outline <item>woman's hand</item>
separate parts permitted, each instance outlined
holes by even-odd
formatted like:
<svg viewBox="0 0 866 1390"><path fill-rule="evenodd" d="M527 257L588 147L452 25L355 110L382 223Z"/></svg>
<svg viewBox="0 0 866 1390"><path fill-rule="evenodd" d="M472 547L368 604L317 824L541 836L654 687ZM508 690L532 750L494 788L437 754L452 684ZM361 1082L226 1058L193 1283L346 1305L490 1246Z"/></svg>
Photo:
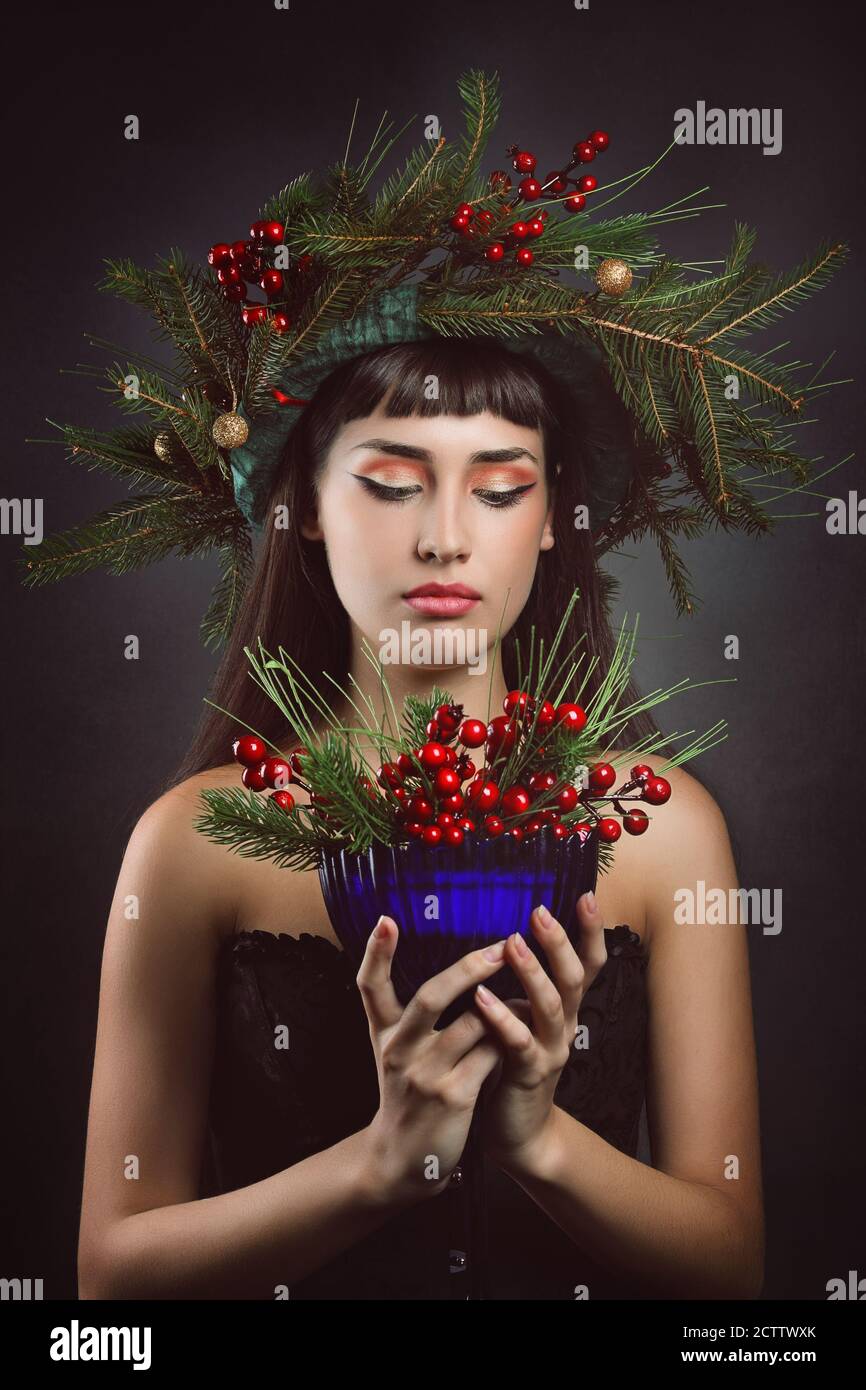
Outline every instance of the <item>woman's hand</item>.
<svg viewBox="0 0 866 1390"><path fill-rule="evenodd" d="M504 1170L538 1166L535 1161L549 1142L554 1115L553 1096L576 1034L580 1002L607 959L603 920L592 893L580 897L576 910L580 930L576 952L561 924L543 907L534 910L529 921L549 963L552 979L517 933L508 938L504 957L524 986L528 999L501 1001L481 985L476 987L474 999L482 1019L501 1049L500 1063L487 1084L483 1111L485 1151Z"/></svg>

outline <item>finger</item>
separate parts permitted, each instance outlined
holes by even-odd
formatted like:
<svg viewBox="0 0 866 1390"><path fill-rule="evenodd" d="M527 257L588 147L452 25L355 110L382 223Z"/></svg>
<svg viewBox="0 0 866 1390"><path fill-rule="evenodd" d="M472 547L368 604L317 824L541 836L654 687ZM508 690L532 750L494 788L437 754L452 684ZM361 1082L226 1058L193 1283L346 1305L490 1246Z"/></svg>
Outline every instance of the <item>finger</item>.
<svg viewBox="0 0 866 1390"><path fill-rule="evenodd" d="M537 1052L538 1045L528 1025L524 1022L505 1004L482 986L477 986L475 993L475 1000L482 1017L512 1058L519 1063L529 1064Z"/></svg>
<svg viewBox="0 0 866 1390"><path fill-rule="evenodd" d="M412 1046L429 1032L446 1007L464 991L473 989L476 984L500 970L504 963L505 941L466 954L450 966L425 982L406 1006L393 1040L401 1046Z"/></svg>
<svg viewBox="0 0 866 1390"><path fill-rule="evenodd" d="M578 1007L585 988L585 966L563 927L543 905L533 911L530 920L534 938L544 951L550 970L553 983L562 1001L563 1015L570 1028L576 1025Z"/></svg>
<svg viewBox="0 0 866 1390"><path fill-rule="evenodd" d="M381 1031L398 1023L403 1011L391 980L391 963L399 934L397 926L392 917L380 916L376 925L369 937L361 964L356 976L356 981L372 1029Z"/></svg>
<svg viewBox="0 0 866 1390"><path fill-rule="evenodd" d="M478 1013L472 1010L465 1010L454 1022L434 1034L434 1040L429 1044L428 1053L438 1067L452 1067L479 1041L488 1036L486 1028Z"/></svg>
<svg viewBox="0 0 866 1390"><path fill-rule="evenodd" d="M552 1050L561 1046L563 1032L572 1010L576 1021L582 967L572 948L568 946L574 966L569 973L563 962L559 962L559 972L568 985L568 992L564 997L533 951L529 947L520 933L515 933L508 941L506 956L508 962L523 985L531 1007L534 1033L543 1049ZM538 909L531 916L537 917Z"/></svg>
<svg viewBox="0 0 866 1390"><path fill-rule="evenodd" d="M579 932L577 946L577 953L584 967L585 975L583 990L584 995L607 959L604 916L593 893L584 893L578 901L576 910Z"/></svg>
<svg viewBox="0 0 866 1390"><path fill-rule="evenodd" d="M458 1101L462 1098L467 1105L474 1104L484 1082L497 1068L503 1059L501 1050L494 1040L485 1038L476 1044L452 1070L448 1089L453 1088L452 1093Z"/></svg>

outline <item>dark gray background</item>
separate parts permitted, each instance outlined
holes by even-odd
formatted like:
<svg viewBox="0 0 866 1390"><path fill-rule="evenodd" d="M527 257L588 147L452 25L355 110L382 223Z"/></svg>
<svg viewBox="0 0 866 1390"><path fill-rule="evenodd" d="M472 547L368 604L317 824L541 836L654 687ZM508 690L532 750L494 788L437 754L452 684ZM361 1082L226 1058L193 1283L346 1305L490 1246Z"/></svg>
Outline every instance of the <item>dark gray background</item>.
<svg viewBox="0 0 866 1390"><path fill-rule="evenodd" d="M767 157L755 146L681 147L616 210L651 210L708 183L699 201L726 204L661 232L663 246L686 259L723 259L736 217L760 229L755 255L780 269L799 264L825 234L853 243L854 257L829 287L768 335L794 341L789 355L818 363L836 349L831 377L859 377L863 313L857 218L863 78L846 8L762 1L730 5L596 3L584 14L563 3L345 7L293 3L288 15L259 4L38 7L6 70L5 247L4 495L44 497L46 534L67 528L126 494L118 482L67 463L60 448L23 443L50 434L43 417L109 428L123 418L91 380L60 371L100 357L85 348L84 329L136 349L150 343L145 317L96 291L104 257L128 256L144 266L176 244L202 259L212 241L241 236L263 200L295 175L342 154L356 95L361 97L357 149L370 140L384 106L398 125L417 112L420 121L400 142L401 157L422 138L420 120L431 111L455 135L458 75L472 66L500 71L504 114L484 167L502 165L511 140L535 150L544 173L596 126L612 134L603 175L616 178L654 159L671 139L675 108L697 104L783 108L783 152ZM863 537L826 535L822 499L802 497L775 509L819 514L780 522L776 535L759 541L715 535L685 548L703 610L678 622L651 542L613 563L624 581L620 611L640 612L642 640L636 674L642 687L731 678L676 701L661 722L669 733L729 719L730 739L695 765L725 810L735 843L741 885L784 890L784 930L775 938L750 927L769 1237L766 1297L824 1299L827 1279L866 1269L863 1235L862 904L856 878L863 666ZM21 542L3 536L5 686L4 911L4 1193L15 1200L3 1234L2 1274L44 1278L46 1298L75 1296L75 1251L102 934L129 830L184 750L216 663L196 635L217 568L211 561L172 561L122 578L91 575L24 592L11 570ZM856 381L819 402L820 428L801 431L801 448L835 464L854 448L860 389ZM863 485L857 459L816 488L834 496ZM143 122L138 144L122 139L122 119L133 111ZM122 660L123 637L140 635L141 660ZM723 660L722 639L739 635L740 661Z"/></svg>

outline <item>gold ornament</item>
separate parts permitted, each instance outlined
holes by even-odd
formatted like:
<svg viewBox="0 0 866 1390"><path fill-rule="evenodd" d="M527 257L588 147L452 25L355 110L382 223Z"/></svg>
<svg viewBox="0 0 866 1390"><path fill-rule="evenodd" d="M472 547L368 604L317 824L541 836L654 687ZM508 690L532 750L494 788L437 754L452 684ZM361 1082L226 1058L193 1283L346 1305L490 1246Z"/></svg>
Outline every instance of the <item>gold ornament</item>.
<svg viewBox="0 0 866 1390"><path fill-rule="evenodd" d="M613 297L620 297L627 292L632 283L633 277L632 272L626 262L618 258L609 258L600 263L596 272L596 282L603 292Z"/></svg>
<svg viewBox="0 0 866 1390"><path fill-rule="evenodd" d="M153 447L154 452L159 459L164 462L171 462L171 437L168 432L163 431L155 436Z"/></svg>
<svg viewBox="0 0 866 1390"><path fill-rule="evenodd" d="M229 412L218 417L213 426L212 431L213 440L219 448L229 450L239 447L245 443L248 437L249 431L247 423L241 416L234 412Z"/></svg>

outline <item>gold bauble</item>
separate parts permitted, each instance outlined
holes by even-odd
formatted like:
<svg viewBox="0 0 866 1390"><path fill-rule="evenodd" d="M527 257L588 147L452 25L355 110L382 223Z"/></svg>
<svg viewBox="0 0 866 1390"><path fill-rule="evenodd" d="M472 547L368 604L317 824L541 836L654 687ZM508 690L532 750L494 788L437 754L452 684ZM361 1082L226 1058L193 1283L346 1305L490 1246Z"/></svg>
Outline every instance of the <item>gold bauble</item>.
<svg viewBox="0 0 866 1390"><path fill-rule="evenodd" d="M245 443L248 437L249 431L247 423L241 416L234 412L229 412L218 417L212 428L212 436L215 443L219 448L229 450L239 447Z"/></svg>
<svg viewBox="0 0 866 1390"><path fill-rule="evenodd" d="M596 272L596 282L603 292L613 297L619 297L626 293L631 286L633 277L632 272L626 262L618 258L608 258L600 263Z"/></svg>
<svg viewBox="0 0 866 1390"><path fill-rule="evenodd" d="M153 445L155 455L163 462L171 462L171 437L168 432L163 431L156 435Z"/></svg>

